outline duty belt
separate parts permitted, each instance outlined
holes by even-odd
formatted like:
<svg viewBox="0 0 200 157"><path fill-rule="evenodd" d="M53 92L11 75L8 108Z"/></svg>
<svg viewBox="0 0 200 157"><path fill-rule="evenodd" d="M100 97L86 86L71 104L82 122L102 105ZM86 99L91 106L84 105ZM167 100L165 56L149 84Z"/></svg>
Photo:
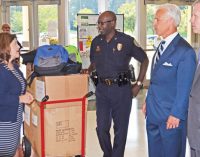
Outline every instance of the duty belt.
<svg viewBox="0 0 200 157"><path fill-rule="evenodd" d="M106 85L110 86L114 84L118 84L118 79L115 79L103 78L98 79L100 80L100 82Z"/></svg>

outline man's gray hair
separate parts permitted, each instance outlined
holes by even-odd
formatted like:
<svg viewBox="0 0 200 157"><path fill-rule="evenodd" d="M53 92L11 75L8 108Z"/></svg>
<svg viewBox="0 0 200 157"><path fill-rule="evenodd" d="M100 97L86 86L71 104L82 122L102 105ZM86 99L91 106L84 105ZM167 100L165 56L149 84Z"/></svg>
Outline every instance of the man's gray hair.
<svg viewBox="0 0 200 157"><path fill-rule="evenodd" d="M181 19L181 12L178 6L174 4L167 3L162 5L161 5L157 8L158 10L161 9L165 9L167 11L166 14L167 17L170 17L174 19L174 22L176 26L179 26Z"/></svg>

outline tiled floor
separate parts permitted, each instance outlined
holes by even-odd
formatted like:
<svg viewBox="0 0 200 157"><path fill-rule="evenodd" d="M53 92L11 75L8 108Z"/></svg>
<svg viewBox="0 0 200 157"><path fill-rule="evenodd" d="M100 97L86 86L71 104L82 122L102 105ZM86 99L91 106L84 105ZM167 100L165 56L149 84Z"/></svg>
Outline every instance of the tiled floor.
<svg viewBox="0 0 200 157"><path fill-rule="evenodd" d="M133 155L134 153L136 157L143 157L147 156L146 149L147 151L146 137L144 123L144 118L141 112L137 110L137 106L135 105L132 110L129 127L129 131L128 133L126 149L125 153L125 157L133 157ZM86 155L88 157L102 157L102 153L100 148L96 134L95 127L96 127L96 123L95 119L96 119L95 111L88 111L87 133ZM111 130L111 136L113 139L113 130Z"/></svg>
<svg viewBox="0 0 200 157"><path fill-rule="evenodd" d="M147 143L145 125L145 120L143 115L141 111L141 106L144 101L146 93L146 91L142 91L135 100L134 98L132 108L129 125L129 129L128 134L126 147L125 152L125 156L123 157L147 157ZM98 139L97 138L95 129L96 125L96 116L94 108L95 103L94 102L90 102L89 109L87 116L87 132L86 153L86 157L102 157L102 152L98 143ZM186 157L189 157L188 144L187 146ZM111 130L111 136L113 139L113 130Z"/></svg>

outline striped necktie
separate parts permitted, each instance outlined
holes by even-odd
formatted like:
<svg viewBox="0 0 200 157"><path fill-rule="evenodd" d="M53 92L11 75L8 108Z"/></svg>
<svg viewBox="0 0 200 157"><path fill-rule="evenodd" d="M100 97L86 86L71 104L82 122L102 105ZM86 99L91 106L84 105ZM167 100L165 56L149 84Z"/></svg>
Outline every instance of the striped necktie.
<svg viewBox="0 0 200 157"><path fill-rule="evenodd" d="M157 49L157 51L156 60L155 65L158 61L159 60L164 48L164 45L166 41L163 40L163 42L162 40Z"/></svg>

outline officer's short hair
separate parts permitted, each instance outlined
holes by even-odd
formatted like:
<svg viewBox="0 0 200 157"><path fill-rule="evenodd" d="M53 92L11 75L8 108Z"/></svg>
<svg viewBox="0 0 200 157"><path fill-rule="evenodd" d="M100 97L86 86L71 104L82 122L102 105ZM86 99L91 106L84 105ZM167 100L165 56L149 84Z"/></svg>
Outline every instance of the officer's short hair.
<svg viewBox="0 0 200 157"><path fill-rule="evenodd" d="M111 15L113 21L116 21L117 19L116 14L112 11L106 11L102 13L107 13Z"/></svg>
<svg viewBox="0 0 200 157"><path fill-rule="evenodd" d="M112 16L114 21L116 21L117 20L116 15L114 12L110 11L109 11L111 15Z"/></svg>

